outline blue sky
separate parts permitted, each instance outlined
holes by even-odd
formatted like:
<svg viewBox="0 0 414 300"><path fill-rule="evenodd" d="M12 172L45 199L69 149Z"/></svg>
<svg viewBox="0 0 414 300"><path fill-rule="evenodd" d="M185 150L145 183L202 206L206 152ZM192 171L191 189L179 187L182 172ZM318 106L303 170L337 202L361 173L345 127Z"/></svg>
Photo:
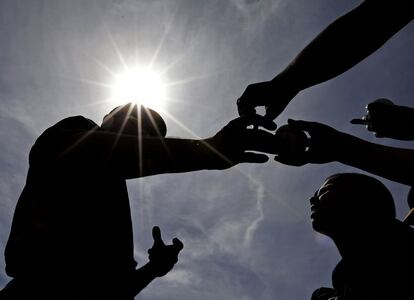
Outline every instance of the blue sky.
<svg viewBox="0 0 414 300"><path fill-rule="evenodd" d="M28 151L38 135L62 118L73 115L83 115L99 123L102 118L115 104L107 101L110 92L103 85L114 80L109 70L116 72L122 68L119 52L128 65L138 60L142 65L154 60L154 66L161 69L170 66L166 75L170 81L180 82L169 89L168 113L188 128L191 132L166 115L169 137L209 137L237 115L235 102L247 84L270 79L285 67L304 46L332 21L357 5L361 1L339 0L215 0L205 1L183 0L74 0L70 1L58 0L2 0L0 4L0 148L0 252L4 251L15 205L24 183L28 165ZM203 171L186 174L154 176L128 182L134 226L136 257L140 266L146 262L146 251L152 244L151 227L159 224L167 241L177 235L184 243L185 247L173 272L151 284L137 299L264 299L309 299L313 289L330 284L330 272L339 258L335 248L329 240L313 232L310 225L308 200L327 175L353 169L335 163L298 168L283 166L272 161L264 165L242 165L226 171ZM398 104L412 106L414 69L414 29L411 23L377 52L342 76L301 93L277 120L280 126L289 118L320 121L368 140L403 147L413 147L414 143L377 140L362 127L348 124L350 119L363 115L365 105L376 98L388 97ZM407 187L382 180L394 194L400 218L408 211L406 201ZM4 258L0 256L0 286L4 286L9 279L4 273Z"/></svg>

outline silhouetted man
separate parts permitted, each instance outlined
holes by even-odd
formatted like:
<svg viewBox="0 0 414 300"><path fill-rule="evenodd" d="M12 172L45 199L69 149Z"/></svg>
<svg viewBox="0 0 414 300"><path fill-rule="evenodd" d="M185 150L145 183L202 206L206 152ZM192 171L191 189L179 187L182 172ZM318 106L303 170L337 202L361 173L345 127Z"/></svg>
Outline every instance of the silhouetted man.
<svg viewBox="0 0 414 300"><path fill-rule="evenodd" d="M224 169L242 162L267 162L267 155L246 152L246 150L260 150L271 134L248 129L249 121L243 117L233 120L213 137L205 140L195 140L166 138L166 124L159 114L142 106L128 104L115 109L105 117L101 126L81 116L67 118L46 130L37 140L30 153L27 181L16 208L10 236L5 253L7 274L14 278L6 290L19 299L131 299L156 277L164 276L173 266L183 245L176 239L171 246L164 246L158 229L153 229L154 245L150 253L150 263L137 270L134 255L131 216L126 184L126 179L165 173L174 173L208 169Z"/></svg>
<svg viewBox="0 0 414 300"><path fill-rule="evenodd" d="M336 299L340 300L369 299L381 300L400 299L412 299L412 277L405 271L413 268L412 254L414 250L414 230L407 225L395 219L395 209L393 199L390 193L382 183L375 179L365 175L353 173L346 173L329 176L310 201L312 225L315 230L331 238L337 247L342 258L334 270L332 280L334 289L322 288L315 291L311 300L321 300Z"/></svg>
<svg viewBox="0 0 414 300"><path fill-rule="evenodd" d="M240 115L253 114L256 106L266 106L266 116L270 119L276 118L300 91L333 78L348 70L378 49L394 35L414 19L414 2L410 0L365 0L357 7L332 23L317 36L310 44L306 46L290 64L272 80L249 85L238 100L238 108Z"/></svg>

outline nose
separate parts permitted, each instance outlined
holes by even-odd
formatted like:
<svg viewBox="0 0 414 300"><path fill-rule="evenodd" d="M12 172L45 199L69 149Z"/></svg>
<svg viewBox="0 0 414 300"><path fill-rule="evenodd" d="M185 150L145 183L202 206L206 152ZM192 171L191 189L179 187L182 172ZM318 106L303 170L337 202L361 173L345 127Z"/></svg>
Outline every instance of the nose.
<svg viewBox="0 0 414 300"><path fill-rule="evenodd" d="M311 205L315 205L317 203L318 199L316 196L312 196L309 200L309 201Z"/></svg>

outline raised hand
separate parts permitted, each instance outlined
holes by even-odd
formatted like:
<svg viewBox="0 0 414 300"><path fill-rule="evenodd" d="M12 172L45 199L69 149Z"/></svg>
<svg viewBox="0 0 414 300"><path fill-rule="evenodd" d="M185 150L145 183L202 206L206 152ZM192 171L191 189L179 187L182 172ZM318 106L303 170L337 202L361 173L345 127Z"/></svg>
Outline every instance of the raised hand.
<svg viewBox="0 0 414 300"><path fill-rule="evenodd" d="M184 245L177 237L172 240L172 245L165 245L164 241L162 240L160 228L158 226L154 226L152 230L152 234L154 242L153 246L148 250L149 258L151 267L156 277L161 277L167 274L174 266L178 260L178 256L179 252L183 249Z"/></svg>
<svg viewBox="0 0 414 300"><path fill-rule="evenodd" d="M292 83L287 82L280 77L277 77L271 81L268 81L251 84L247 87L237 102L238 111L240 116L247 115L254 115L256 112L255 107L265 106L266 110L265 118L272 120L276 118L285 108L293 97L295 97L298 92Z"/></svg>
<svg viewBox="0 0 414 300"><path fill-rule="evenodd" d="M369 103L366 108L367 112L365 116L361 119L355 119L351 120L351 124L364 124L369 131L373 132L375 136L381 138L386 137L401 140L414 140L414 108L396 105L393 104L390 100L381 98Z"/></svg>

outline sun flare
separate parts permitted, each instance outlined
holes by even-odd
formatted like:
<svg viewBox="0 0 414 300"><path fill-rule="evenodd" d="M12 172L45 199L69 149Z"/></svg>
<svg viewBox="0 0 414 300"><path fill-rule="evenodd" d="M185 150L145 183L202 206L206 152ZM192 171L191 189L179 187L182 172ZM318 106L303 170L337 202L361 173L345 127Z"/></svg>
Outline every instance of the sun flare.
<svg viewBox="0 0 414 300"><path fill-rule="evenodd" d="M155 110L165 110L167 94L166 82L162 75L151 68L136 66L132 68L129 68L123 73L115 75L115 81L113 85L113 93L112 98L115 103L120 104L130 102L144 105Z"/></svg>

